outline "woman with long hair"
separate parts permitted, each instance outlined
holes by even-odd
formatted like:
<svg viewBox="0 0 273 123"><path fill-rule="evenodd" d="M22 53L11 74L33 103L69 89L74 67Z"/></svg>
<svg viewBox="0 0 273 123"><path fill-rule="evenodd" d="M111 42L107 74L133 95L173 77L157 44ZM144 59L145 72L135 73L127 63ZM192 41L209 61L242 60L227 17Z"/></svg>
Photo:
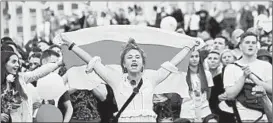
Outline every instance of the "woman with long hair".
<svg viewBox="0 0 273 123"><path fill-rule="evenodd" d="M184 98L182 104L181 109L180 118L185 118L191 120L189 121L197 122L201 122L206 117L211 114L211 110L210 110L208 101L210 97L211 87L214 86L211 73L208 71L204 70L203 63L201 56L199 51L193 51L191 55L188 70L186 76L186 80L189 87L189 91L190 97L188 98Z"/></svg>
<svg viewBox="0 0 273 123"><path fill-rule="evenodd" d="M31 100L29 96L29 92L27 89L27 84L31 82L37 81L40 78L45 76L51 72L58 68L61 63L49 63L40 67L33 71L29 72L20 72L21 67L19 63L19 59L16 53L12 52L6 52L2 51L1 54L1 64L3 65L1 68L1 121L6 122L10 121L15 122L32 122L32 104Z"/></svg>
<svg viewBox="0 0 273 123"><path fill-rule="evenodd" d="M87 71L91 71L94 70L104 81L110 85L113 90L116 100L119 111L130 96L133 91L135 91L136 87L141 85L139 92L133 99L129 104L126 109L122 112L119 118L119 122L155 122L157 116L153 110L153 101L152 103L153 95L153 91L157 85L158 85L172 73L172 71L176 71L178 70L176 66L182 61L189 52L197 43L197 42L190 44L182 49L173 59L168 62L163 63L159 69L151 76L145 76L144 73L146 60L146 56L144 51L138 46L134 39L130 39L128 43L122 51L121 56L121 60L120 64L122 69L122 73L119 72L112 69L109 69L101 63L100 57L93 57L78 47L69 39L65 36L61 34L61 39L63 40L64 44L68 46L73 52L86 62L90 62L88 64Z"/></svg>

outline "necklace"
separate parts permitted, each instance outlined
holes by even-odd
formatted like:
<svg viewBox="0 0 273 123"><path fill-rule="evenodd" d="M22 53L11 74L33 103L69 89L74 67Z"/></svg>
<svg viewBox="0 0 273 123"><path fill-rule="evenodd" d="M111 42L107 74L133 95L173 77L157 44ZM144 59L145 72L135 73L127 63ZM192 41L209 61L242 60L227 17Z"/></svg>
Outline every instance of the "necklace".
<svg viewBox="0 0 273 123"><path fill-rule="evenodd" d="M135 80L131 80L130 83L131 85L135 86L136 85L136 81Z"/></svg>

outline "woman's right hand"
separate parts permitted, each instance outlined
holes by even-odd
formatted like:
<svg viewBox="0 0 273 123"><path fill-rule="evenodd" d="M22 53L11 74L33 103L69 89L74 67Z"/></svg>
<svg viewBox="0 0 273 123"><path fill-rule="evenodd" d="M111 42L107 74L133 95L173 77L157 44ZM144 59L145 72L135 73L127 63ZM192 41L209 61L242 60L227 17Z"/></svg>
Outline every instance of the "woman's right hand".
<svg viewBox="0 0 273 123"><path fill-rule="evenodd" d="M10 117L8 117L10 116L5 113L1 113L1 122L8 122Z"/></svg>

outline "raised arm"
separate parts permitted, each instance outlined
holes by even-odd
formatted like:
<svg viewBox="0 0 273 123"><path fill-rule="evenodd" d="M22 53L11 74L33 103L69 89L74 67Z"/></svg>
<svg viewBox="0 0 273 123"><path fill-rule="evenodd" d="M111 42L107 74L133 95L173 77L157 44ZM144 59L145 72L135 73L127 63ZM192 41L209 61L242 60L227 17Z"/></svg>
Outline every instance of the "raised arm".
<svg viewBox="0 0 273 123"><path fill-rule="evenodd" d="M155 86L159 84L164 80L170 75L170 73L174 72L178 72L178 68L176 67L188 54L191 50L192 49L196 46L197 43L193 43L189 45L184 47L181 51L177 54L168 62L163 63L161 66L162 67L158 69L153 77L154 83L155 81L154 86Z"/></svg>
<svg viewBox="0 0 273 123"><path fill-rule="evenodd" d="M33 71L27 72L22 73L23 78L27 84L28 83L33 82L38 80L38 79L43 77L47 75L57 69L62 63L60 62L56 63L50 63L43 65L42 66L38 68Z"/></svg>
<svg viewBox="0 0 273 123"><path fill-rule="evenodd" d="M119 72L114 72L111 70L110 70L101 63L100 58L96 57L93 57L85 51L79 47L64 35L61 35L61 38L66 46L68 46L69 50L71 50L80 58L85 62L88 64L87 70L88 71L89 71L88 69L94 69L97 74L106 82L112 87L115 86L117 86L117 82L114 82L118 75L115 74Z"/></svg>

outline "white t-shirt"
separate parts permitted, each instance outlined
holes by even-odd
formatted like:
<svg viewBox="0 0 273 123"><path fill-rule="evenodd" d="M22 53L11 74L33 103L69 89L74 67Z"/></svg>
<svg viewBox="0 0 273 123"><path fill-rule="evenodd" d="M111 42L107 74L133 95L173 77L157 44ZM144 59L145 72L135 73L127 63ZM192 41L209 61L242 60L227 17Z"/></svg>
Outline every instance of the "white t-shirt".
<svg viewBox="0 0 273 123"><path fill-rule="evenodd" d="M190 30L199 30L199 25L200 17L198 15L194 14L192 15L191 16L190 23L189 24Z"/></svg>
<svg viewBox="0 0 273 123"><path fill-rule="evenodd" d="M251 71L261 78L264 82L271 81L272 84L272 66L270 63L256 59L254 62L248 64L249 67ZM224 86L224 88L233 86L240 77L243 76L243 72L242 69L237 66L233 64L229 64L225 69L223 82ZM237 108L239 113L242 120L255 120L259 118L262 114L261 112L244 107L241 103L237 102L236 101ZM233 110L224 103L226 102L223 102L220 104L220 108L225 111L230 110L232 111ZM245 64L241 64L237 62L237 63L243 66L247 66ZM263 119L264 120L266 120L266 116L264 114ZM249 82L251 82L250 80Z"/></svg>
<svg viewBox="0 0 273 123"><path fill-rule="evenodd" d="M194 92L190 92L190 97L188 98L184 98L183 101L181 109L180 116L182 118L194 119L198 117L197 115L200 115L201 118L203 118L210 114L211 114L211 109L210 111L209 104L207 99L207 95L206 93L202 93L200 97L201 98L196 98ZM201 83L199 78L197 74L191 74L191 78L192 86L193 90L201 90ZM209 71L205 71L206 77L207 77L208 87L210 87L214 86L212 76L210 72ZM198 111L199 107L201 111Z"/></svg>

